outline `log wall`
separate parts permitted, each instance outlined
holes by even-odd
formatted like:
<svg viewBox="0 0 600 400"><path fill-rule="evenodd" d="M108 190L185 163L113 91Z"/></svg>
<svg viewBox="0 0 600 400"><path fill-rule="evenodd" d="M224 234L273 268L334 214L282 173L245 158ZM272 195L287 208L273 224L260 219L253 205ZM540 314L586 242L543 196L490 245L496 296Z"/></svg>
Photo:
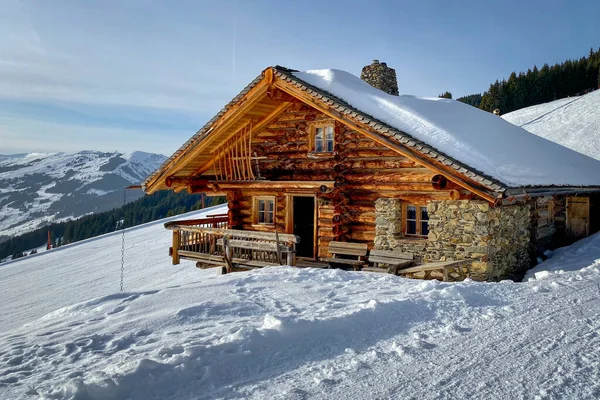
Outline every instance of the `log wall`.
<svg viewBox="0 0 600 400"><path fill-rule="evenodd" d="M399 198L409 203L425 205L432 200L471 198L472 194L451 182L442 190L434 190L430 180L436 173L387 148L304 104L296 104L265 128L252 134L252 152L260 158L258 162L260 176L268 180L279 181L335 181L335 188L324 193L316 189L311 191L304 189L301 193L313 192L317 197L317 243L320 257L327 255L327 245L332 240L366 243L372 247L375 236L375 201L379 198ZM252 196L276 196L276 214L277 230L285 232L288 205L286 193L300 193L291 190L270 189L241 189L227 193L233 226L253 230L275 230L272 226L256 225L253 220ZM313 153L311 147L311 125L325 122L332 123L335 128L333 153Z"/></svg>

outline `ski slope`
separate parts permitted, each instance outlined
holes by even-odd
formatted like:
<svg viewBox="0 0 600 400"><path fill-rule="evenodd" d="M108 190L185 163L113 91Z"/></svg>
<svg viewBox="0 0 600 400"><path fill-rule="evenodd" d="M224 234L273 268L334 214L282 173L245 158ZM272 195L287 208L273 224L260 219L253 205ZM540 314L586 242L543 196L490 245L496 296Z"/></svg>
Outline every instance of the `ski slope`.
<svg viewBox="0 0 600 400"><path fill-rule="evenodd" d="M529 107L509 113L503 116L504 119L537 135L594 158L600 160L600 89L584 95L566 98L547 103Z"/></svg>
<svg viewBox="0 0 600 400"><path fill-rule="evenodd" d="M499 283L418 281L382 274L276 267L218 277L213 270L197 270L190 261L174 267L166 255L171 235L162 226L163 220L127 230L126 239L125 293L119 292L121 238L118 232L0 265L0 399L203 399L226 398L261 399L465 399L592 399L600 397L600 234L557 252L557 256L538 267L533 280L523 283L503 282ZM219 206L189 217L222 211Z"/></svg>

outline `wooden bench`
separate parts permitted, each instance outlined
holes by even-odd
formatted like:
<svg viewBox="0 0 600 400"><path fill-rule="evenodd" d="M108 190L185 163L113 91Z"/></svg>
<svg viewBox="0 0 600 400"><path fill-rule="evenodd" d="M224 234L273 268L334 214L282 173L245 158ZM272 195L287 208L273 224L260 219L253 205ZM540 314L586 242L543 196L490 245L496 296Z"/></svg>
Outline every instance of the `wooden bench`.
<svg viewBox="0 0 600 400"><path fill-rule="evenodd" d="M329 263L331 267L342 266L340 265L352 266L354 270L360 270L365 263L365 261L361 258L366 256L368 251L367 244L332 241L328 245L328 251L333 257L323 257L318 260Z"/></svg>
<svg viewBox="0 0 600 400"><path fill-rule="evenodd" d="M397 275L398 269L409 267L415 264L413 253L407 253L395 250L378 250L374 249L370 251L368 261L373 264L373 267L363 267L362 271L390 273ZM388 266L387 268L380 267L380 264L384 264Z"/></svg>
<svg viewBox="0 0 600 400"><path fill-rule="evenodd" d="M282 265L284 261L288 265L294 265L294 247L280 243L262 242L252 241L237 239L229 239L225 237L217 240L217 245L222 246L224 248L222 257L226 267L231 270L236 269L253 269L276 265ZM253 259L254 255L258 253L271 253L277 255L276 260L270 260L266 261Z"/></svg>
<svg viewBox="0 0 600 400"><path fill-rule="evenodd" d="M445 282L449 281L451 276L450 273L452 270L456 270L461 280L465 279L470 273L470 269L468 265L469 260L458 260L454 261L448 261L432 262L406 268L397 269L397 275L408 275L414 278L414 274L423 272L424 276L423 279L428 279L432 271L440 271L443 275L443 279ZM465 275L463 268L466 264L467 274Z"/></svg>

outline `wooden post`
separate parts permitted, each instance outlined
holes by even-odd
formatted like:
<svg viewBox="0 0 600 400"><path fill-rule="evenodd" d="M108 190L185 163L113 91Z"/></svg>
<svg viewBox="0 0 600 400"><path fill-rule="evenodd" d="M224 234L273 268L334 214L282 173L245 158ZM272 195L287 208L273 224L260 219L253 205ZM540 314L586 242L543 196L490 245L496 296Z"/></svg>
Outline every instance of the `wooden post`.
<svg viewBox="0 0 600 400"><path fill-rule="evenodd" d="M180 231L178 230L174 230L173 233L172 248L173 246L172 257L172 264L175 265L180 264L180 259L178 249L179 251L180 243Z"/></svg>
<svg viewBox="0 0 600 400"><path fill-rule="evenodd" d="M224 259L226 263L227 264L225 268L227 273L231 273L233 271L232 258L232 249L230 245L229 244L229 239L227 236L223 236L224 258Z"/></svg>
<svg viewBox="0 0 600 400"><path fill-rule="evenodd" d="M279 265L282 265L281 248L280 250L279 243L280 245L278 231L275 223L275 233L276 245L277 263L278 261Z"/></svg>
<svg viewBox="0 0 600 400"><path fill-rule="evenodd" d="M295 249L295 243L288 243L288 244L291 248L293 250L287 253L287 257L286 264L289 266L293 266L295 265L294 261Z"/></svg>

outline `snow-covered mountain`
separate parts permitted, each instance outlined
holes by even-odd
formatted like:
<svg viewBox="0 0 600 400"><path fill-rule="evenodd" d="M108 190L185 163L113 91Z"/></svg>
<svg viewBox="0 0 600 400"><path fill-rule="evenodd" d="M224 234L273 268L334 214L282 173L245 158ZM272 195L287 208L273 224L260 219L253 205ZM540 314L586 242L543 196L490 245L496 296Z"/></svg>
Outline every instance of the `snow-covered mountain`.
<svg viewBox="0 0 600 400"><path fill-rule="evenodd" d="M308 268L277 267L217 276L215 269L198 270L190 260L174 266L166 251L171 244L171 233L163 228L164 219L125 230L124 292L120 292L121 238L119 231L0 264L0 399L237 399L598 399L600 392L600 233L555 252L554 256L536 268L527 282L446 282L411 280L387 274ZM171 218L195 218L227 211L224 205Z"/></svg>
<svg viewBox="0 0 600 400"><path fill-rule="evenodd" d="M600 89L585 95L566 98L547 103L529 107L512 112L503 116L504 119L537 135L589 156L600 160Z"/></svg>
<svg viewBox="0 0 600 400"><path fill-rule="evenodd" d="M123 204L123 188L133 184L138 184L167 158L163 155L140 152L124 153L109 153L94 151L83 151L76 153L37 153L10 155L0 155L0 240L33 230L46 223L75 218L91 213L106 211ZM143 194L138 190L128 192L128 200L133 201Z"/></svg>

